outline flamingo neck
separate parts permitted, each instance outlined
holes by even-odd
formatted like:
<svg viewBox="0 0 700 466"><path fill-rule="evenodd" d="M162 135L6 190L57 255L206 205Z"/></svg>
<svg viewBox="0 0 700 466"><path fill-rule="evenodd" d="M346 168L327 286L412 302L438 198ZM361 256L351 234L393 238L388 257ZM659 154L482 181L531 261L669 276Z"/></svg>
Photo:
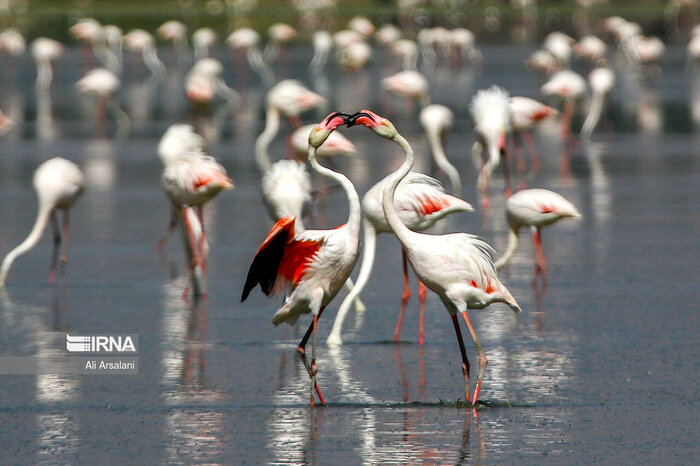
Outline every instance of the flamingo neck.
<svg viewBox="0 0 700 466"><path fill-rule="evenodd" d="M413 165L414 161L413 149L406 139L397 133L392 139L404 150L405 155L405 159L403 163L388 179L383 189L382 204L387 222L402 244L407 240L411 232L403 223L400 219L394 205L394 197L395 191L399 183L408 173Z"/></svg>
<svg viewBox="0 0 700 466"><path fill-rule="evenodd" d="M452 188L453 195L457 197L461 197L461 181L457 169L451 164L446 155L438 132L434 129L430 129L427 133L428 142L435 161L438 166L449 178Z"/></svg>
<svg viewBox="0 0 700 466"><path fill-rule="evenodd" d="M503 255L496 261L495 265L496 269L499 269L509 262L517 248L518 243L518 239L517 230L509 228L508 242L507 247Z"/></svg>
<svg viewBox="0 0 700 466"><path fill-rule="evenodd" d="M348 198L349 206L349 213L347 225L357 238L359 234L361 219L361 205L359 197L351 181L345 175L322 166L318 161L316 157L316 148L310 147L308 153L308 159L313 169L322 175L327 177L333 180L342 186L345 191Z"/></svg>
<svg viewBox="0 0 700 466"><path fill-rule="evenodd" d="M4 286L7 275L12 264L16 258L30 250L38 243L48 222L54 206L53 202L42 201L40 198L38 214L33 227L26 239L10 252L4 259L0 268L0 286Z"/></svg>
<svg viewBox="0 0 700 466"><path fill-rule="evenodd" d="M279 110L275 107L271 105L268 105L266 111L266 121L264 130L257 139L255 145L255 157L259 170L264 173L271 170L271 164L268 152L269 145L278 132L280 124L280 117Z"/></svg>

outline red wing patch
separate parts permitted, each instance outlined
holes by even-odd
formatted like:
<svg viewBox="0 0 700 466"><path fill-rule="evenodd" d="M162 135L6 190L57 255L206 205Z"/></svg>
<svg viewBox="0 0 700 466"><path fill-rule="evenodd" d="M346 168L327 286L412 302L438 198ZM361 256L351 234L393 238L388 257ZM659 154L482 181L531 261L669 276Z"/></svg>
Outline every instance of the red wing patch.
<svg viewBox="0 0 700 466"><path fill-rule="evenodd" d="M429 215L440 211L449 206L449 202L446 198L436 197L427 197L423 199L422 210L422 215Z"/></svg>
<svg viewBox="0 0 700 466"><path fill-rule="evenodd" d="M539 206L541 214L542 213L551 213L556 211L556 208L552 206L544 204L542 204Z"/></svg>
<svg viewBox="0 0 700 466"><path fill-rule="evenodd" d="M550 107L545 108L535 112L531 115L532 120L537 122L547 118L548 117L552 114L554 109Z"/></svg>
<svg viewBox="0 0 700 466"><path fill-rule="evenodd" d="M304 274L308 267L311 260L316 254L320 248L322 243L315 241L300 241L292 240L287 243L282 256L277 273L289 281L296 285L303 279Z"/></svg>

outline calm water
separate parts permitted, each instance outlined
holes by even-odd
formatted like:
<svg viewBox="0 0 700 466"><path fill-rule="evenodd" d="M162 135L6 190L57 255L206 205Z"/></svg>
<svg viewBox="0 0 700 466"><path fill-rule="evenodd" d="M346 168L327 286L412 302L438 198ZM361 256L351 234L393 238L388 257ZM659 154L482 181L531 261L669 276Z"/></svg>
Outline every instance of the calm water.
<svg viewBox="0 0 700 466"><path fill-rule="evenodd" d="M96 138L91 105L76 96L72 86L84 69L77 49L57 65L53 90L53 120L39 128L35 123L33 67L24 59L15 73L4 68L0 107L18 120L18 128L0 143L0 254L5 254L28 234L35 214L35 196L30 186L33 170L41 161L58 154L79 163L87 175L87 190L74 209L67 272L55 287L45 285L51 245L48 233L35 249L15 262L0 304L0 356L61 354L66 333L137 333L140 339L139 376L4 375L0 380L0 431L3 463L172 462L241 463L557 463L692 463L700 454L697 435L700 401L697 287L700 169L699 136L691 121L692 76L684 67L683 48L670 48L662 64L663 71L647 78L642 86L630 78L619 78L604 120L594 134L595 143L562 150L554 124L534 134L544 165L529 185L554 189L570 199L584 215L580 220L563 222L543 232L551 280L546 288L532 288L533 247L524 231L514 261L500 275L524 310L519 316L501 305L470 313L490 362L481 395L488 405L466 410L454 404L463 392L458 348L448 314L434 294L427 297L426 345L417 345L417 300L410 301L400 345L390 343L402 291L398 242L387 234L379 238L375 272L363 295L368 312L347 318L342 348L320 347L319 380L329 405L309 410L307 376L294 351L310 319L302 319L299 328L271 326L270 318L281 302L256 292L242 305L239 297L250 260L271 225L262 206L252 154L255 138L262 128L262 92L256 76L228 69L227 81L242 92L246 107L223 122L209 149L226 166L237 186L209 205L206 219L210 244L208 300L195 305L180 299L187 279L181 240L174 234L160 256L153 248L169 219L168 204L158 182L161 168L154 149L168 124L189 119L176 72L159 86L150 86L134 59L120 102L132 119L131 137L115 141L113 121L107 128L108 138ZM433 101L450 105L458 118L446 141L446 151L461 172L465 199L479 206L474 184L477 176L469 155L473 137L467 107L473 91L497 82L515 95L537 96L539 79L520 64L533 51L530 47L483 47L484 65L474 72L430 72ZM369 71L350 78L330 69L326 80L311 81L304 67L311 50L299 48L284 57L280 77L298 77L331 98L330 110L354 111L366 106L390 117L419 153L416 170L432 170L414 108L380 93L377 81L395 68L377 58ZM401 151L364 129L343 130L360 151L354 159L335 161L362 192L401 163ZM507 243L500 178L493 183L491 211L452 216L439 230L479 233L501 252ZM347 202L339 190L317 205L307 225L324 228L344 222ZM320 341L324 343L339 302L335 301L320 321ZM282 135L270 149L277 158L285 152ZM326 112L303 116L306 122L318 121ZM561 171L562 160L571 164L569 176ZM478 361L472 343L467 344L471 360Z"/></svg>

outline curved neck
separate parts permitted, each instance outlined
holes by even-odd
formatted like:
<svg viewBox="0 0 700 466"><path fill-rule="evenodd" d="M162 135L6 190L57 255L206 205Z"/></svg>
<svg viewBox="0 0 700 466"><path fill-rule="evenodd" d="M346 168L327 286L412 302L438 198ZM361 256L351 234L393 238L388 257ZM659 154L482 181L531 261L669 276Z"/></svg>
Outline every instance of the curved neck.
<svg viewBox="0 0 700 466"><path fill-rule="evenodd" d="M413 150L407 140L398 133L391 139L401 146L405 153L405 160L401 166L388 179L383 189L382 204L386 219L395 234L402 243L407 239L411 232L403 223L400 219L394 205L394 194L397 187L400 182L408 173L413 165L414 161Z"/></svg>
<svg viewBox="0 0 700 466"><path fill-rule="evenodd" d="M4 286L6 277L13 262L16 258L30 250L37 244L41 237L50 217L53 207L53 203L40 201L38 214L34 225L31 231L25 240L9 253L4 259L0 268L0 286Z"/></svg>
<svg viewBox="0 0 700 466"><path fill-rule="evenodd" d="M453 195L457 197L461 197L461 182L459 174L456 168L449 161L446 155L437 130L431 128L427 132L427 136L431 151L434 159L439 168L447 175L450 180Z"/></svg>
<svg viewBox="0 0 700 466"><path fill-rule="evenodd" d="M361 217L361 206L359 197L351 181L344 175L327 168L321 165L316 158L316 148L309 146L308 155L308 159L313 169L322 175L327 177L335 181L341 185L345 191L348 198L349 206L349 214L347 224L352 231L359 237Z"/></svg>
<svg viewBox="0 0 700 466"><path fill-rule="evenodd" d="M517 247L518 241L517 231L512 228L509 228L508 244L506 250L502 256L496 261L495 265L496 269L499 269L509 262L513 255Z"/></svg>
<svg viewBox="0 0 700 466"><path fill-rule="evenodd" d="M271 69L263 59L260 50L256 45L248 49L247 55L247 59L252 69L258 73L262 79L264 84L269 87L274 83L274 75Z"/></svg>
<svg viewBox="0 0 700 466"><path fill-rule="evenodd" d="M371 223L367 218L363 218L363 244L362 263L355 284L342 303L338 311L331 331L327 340L332 343L338 343L342 342L341 332L345 317L353 302L360 294L368 281L373 266L376 247L376 231Z"/></svg>
<svg viewBox="0 0 700 466"><path fill-rule="evenodd" d="M257 139L255 145L255 157L258 167L261 172L268 172L271 168L271 164L268 153L269 144L279 131L280 121L279 111L274 106L268 105L266 111L266 121L264 130Z"/></svg>
<svg viewBox="0 0 700 466"><path fill-rule="evenodd" d="M142 54L144 62L152 73L157 76L161 76L165 75L166 70L164 64L160 60L157 55L155 48L148 48L143 50Z"/></svg>
<svg viewBox="0 0 700 466"><path fill-rule="evenodd" d="M582 126L581 133L588 139L599 120L603 107L605 94L601 93L593 93L588 114Z"/></svg>

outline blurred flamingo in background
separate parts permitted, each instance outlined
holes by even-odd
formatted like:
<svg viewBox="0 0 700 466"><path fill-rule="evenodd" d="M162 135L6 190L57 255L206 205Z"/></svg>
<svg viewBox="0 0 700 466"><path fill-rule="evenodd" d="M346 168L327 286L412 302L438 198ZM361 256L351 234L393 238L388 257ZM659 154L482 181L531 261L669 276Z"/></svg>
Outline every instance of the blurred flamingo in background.
<svg viewBox="0 0 700 466"><path fill-rule="evenodd" d="M441 140L444 135L454 124L454 114L449 108L443 105L436 104L432 104L423 108L420 113L419 119L427 138L433 158L439 169L445 173L450 181L452 189L452 194L458 197L461 197L461 181L458 170L454 166L447 158Z"/></svg>
<svg viewBox="0 0 700 466"><path fill-rule="evenodd" d="M554 223L562 219L580 217L579 213L574 206L560 195L552 191L544 189L526 189L514 193L506 202L506 211L509 227L508 244L503 256L498 259L495 265L498 270L510 261L517 247L518 241L518 232L521 227L531 227L536 250L536 262L534 282L540 274L545 283L547 279L546 263L541 244L541 228Z"/></svg>
<svg viewBox="0 0 700 466"><path fill-rule="evenodd" d="M588 113L584 121L580 134L584 140L589 140L592 132L600 119L607 94L611 91L615 83L615 75L611 68L605 67L599 67L591 71L588 77L588 81L592 95Z"/></svg>
<svg viewBox="0 0 700 466"><path fill-rule="evenodd" d="M77 165L63 158L55 157L41 164L36 170L33 177L33 185L38 197L38 211L35 223L30 233L24 241L9 253L5 257L0 268L0 286L4 286L10 268L15 259L33 248L39 241L50 219L53 230L53 249L51 265L49 273L49 284L53 284L56 279L58 264L66 261L67 241L69 230L69 210L83 191L85 183L83 173ZM62 226L59 227L57 210L64 210Z"/></svg>
<svg viewBox="0 0 700 466"><path fill-rule="evenodd" d="M505 194L509 195L511 190L508 163L506 159L506 137L511 130L510 97L507 91L497 86L492 86L488 89L478 91L472 100L470 106L470 110L474 123L477 139L472 149L472 155L480 160L480 170L477 182L477 187L482 197L482 204L486 212L489 205L488 185L492 171L500 164L503 157L503 168L505 183Z"/></svg>
<svg viewBox="0 0 700 466"><path fill-rule="evenodd" d="M79 92L97 99L96 109L97 135L104 138L106 134L105 109L112 112L117 122L117 138L125 137L128 134L130 125L129 118L119 105L119 99L118 92L121 86L121 82L117 76L112 72L105 68L99 68L91 70L87 73L76 83L76 87Z"/></svg>

